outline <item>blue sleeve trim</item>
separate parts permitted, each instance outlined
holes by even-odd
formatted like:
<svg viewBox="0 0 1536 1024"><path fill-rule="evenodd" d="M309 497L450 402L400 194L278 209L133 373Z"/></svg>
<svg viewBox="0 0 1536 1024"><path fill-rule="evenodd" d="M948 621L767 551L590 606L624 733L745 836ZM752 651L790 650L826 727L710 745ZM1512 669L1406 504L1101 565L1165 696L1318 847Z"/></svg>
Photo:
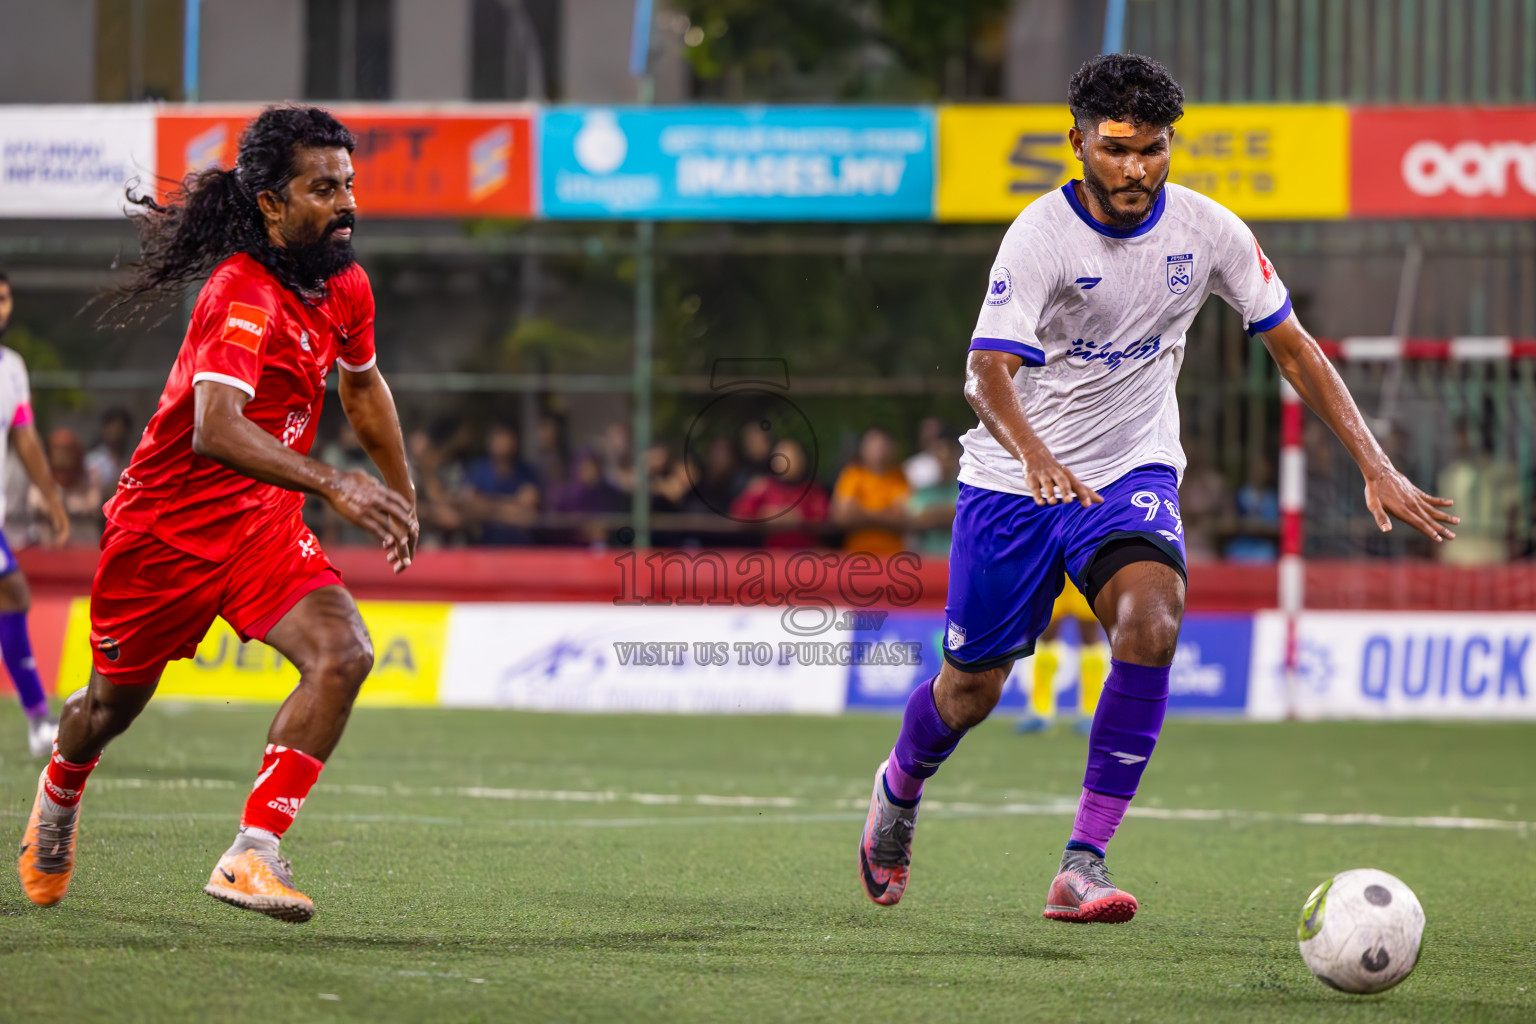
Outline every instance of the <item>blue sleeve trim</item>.
<svg viewBox="0 0 1536 1024"><path fill-rule="evenodd" d="M1254 322L1248 327L1246 332L1250 337L1270 330L1284 322L1292 314L1292 302L1287 289L1285 301L1276 312L1260 320Z"/></svg>
<svg viewBox="0 0 1536 1024"><path fill-rule="evenodd" d="M1020 357L1027 366L1044 366L1045 362L1043 349L1013 340L982 337L976 337L971 340L970 350L985 350L1000 351Z"/></svg>

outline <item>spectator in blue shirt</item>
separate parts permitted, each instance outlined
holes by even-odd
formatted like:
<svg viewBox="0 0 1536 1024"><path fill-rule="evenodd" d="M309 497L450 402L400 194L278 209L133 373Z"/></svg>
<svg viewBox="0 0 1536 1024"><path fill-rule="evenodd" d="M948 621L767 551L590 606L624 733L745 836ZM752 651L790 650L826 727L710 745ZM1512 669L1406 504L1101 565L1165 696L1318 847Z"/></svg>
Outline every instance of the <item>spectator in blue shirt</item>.
<svg viewBox="0 0 1536 1024"><path fill-rule="evenodd" d="M468 502L473 518L481 523L480 542L489 545L511 545L531 543L533 539L530 527L537 518L540 500L540 484L536 472L520 458L519 435L515 428L505 423L495 423L489 429L486 439L486 455L471 463L466 473L465 482L469 491Z"/></svg>

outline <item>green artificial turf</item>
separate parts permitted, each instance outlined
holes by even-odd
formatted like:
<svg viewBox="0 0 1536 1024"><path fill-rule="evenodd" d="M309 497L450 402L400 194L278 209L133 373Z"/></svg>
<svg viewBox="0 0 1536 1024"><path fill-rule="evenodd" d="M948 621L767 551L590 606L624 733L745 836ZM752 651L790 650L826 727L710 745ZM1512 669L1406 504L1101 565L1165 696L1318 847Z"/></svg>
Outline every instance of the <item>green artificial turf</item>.
<svg viewBox="0 0 1536 1024"><path fill-rule="evenodd" d="M928 791L908 894L897 909L872 906L858 888L855 849L874 768L894 739L896 720L535 715L460 711L361 711L283 846L319 912L309 925L284 925L219 904L200 893L256 770L271 708L155 706L108 753L87 791L79 863L70 896L55 909L32 908L9 870L0 886L0 1019L152 1021L694 1021L1530 1021L1536 1017L1536 831L1304 823L1294 814L1430 815L1536 821L1536 727L1510 725L1169 723L1136 805L1166 815L1128 819L1110 852L1117 881L1142 901L1136 920L1118 926L1064 926L1038 916L1068 828L1081 773L1085 741L1069 732L1021 738L1000 721L975 729ZM1398 988L1375 998L1341 995L1312 980L1296 951L1295 923L1306 894L1331 873L1363 865L1395 872L1418 892L1429 920L1418 970ZM22 755L20 715L0 713L0 826L18 841L39 766ZM1181 809L1268 814L1176 820Z"/></svg>

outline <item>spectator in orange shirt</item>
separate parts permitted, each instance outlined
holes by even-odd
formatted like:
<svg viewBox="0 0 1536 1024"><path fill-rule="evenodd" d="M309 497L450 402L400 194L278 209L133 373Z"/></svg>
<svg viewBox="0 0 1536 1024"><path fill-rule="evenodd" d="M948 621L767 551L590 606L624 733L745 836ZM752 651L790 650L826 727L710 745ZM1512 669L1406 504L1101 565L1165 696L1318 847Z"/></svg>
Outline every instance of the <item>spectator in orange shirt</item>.
<svg viewBox="0 0 1536 1024"><path fill-rule="evenodd" d="M842 470L834 488L832 504L832 521L847 531L843 548L850 551L864 551L883 556L902 551L903 532L907 525L905 507L911 489L900 466L896 464L894 444L890 436L879 427L870 427L862 436L857 459Z"/></svg>

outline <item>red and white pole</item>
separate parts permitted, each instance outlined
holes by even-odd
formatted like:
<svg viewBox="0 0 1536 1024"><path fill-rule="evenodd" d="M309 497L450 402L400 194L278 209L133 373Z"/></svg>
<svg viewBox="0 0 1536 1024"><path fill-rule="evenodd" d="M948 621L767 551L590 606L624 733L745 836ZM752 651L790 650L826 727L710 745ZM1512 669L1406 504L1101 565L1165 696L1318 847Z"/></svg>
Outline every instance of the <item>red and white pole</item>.
<svg viewBox="0 0 1536 1024"><path fill-rule="evenodd" d="M1287 718L1296 718L1298 673L1298 620L1304 601L1304 563L1302 553L1302 518L1305 505L1305 450L1303 444L1304 409L1296 390L1282 378L1281 383L1281 442L1279 483L1280 533L1278 572L1278 602L1285 619L1285 642L1283 667Z"/></svg>

